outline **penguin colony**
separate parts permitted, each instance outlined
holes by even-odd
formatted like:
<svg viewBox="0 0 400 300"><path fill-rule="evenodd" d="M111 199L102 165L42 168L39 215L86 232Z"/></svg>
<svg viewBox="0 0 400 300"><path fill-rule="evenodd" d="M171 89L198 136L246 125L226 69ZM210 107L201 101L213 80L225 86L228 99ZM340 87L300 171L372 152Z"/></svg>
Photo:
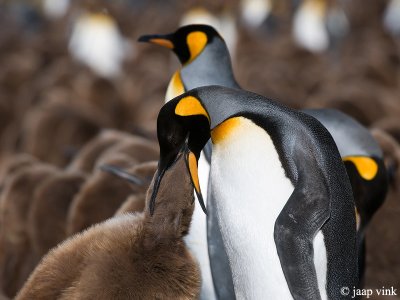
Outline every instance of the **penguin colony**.
<svg viewBox="0 0 400 300"><path fill-rule="evenodd" d="M340 287L397 285L399 276L395 224L399 210L396 200L400 155L398 117L398 64L400 52L396 38L395 4L350 2L346 7L334 2L305 0L296 6L290 1L244 1L227 5L206 3L218 32L211 27L183 27L174 34L181 16L184 23L193 23L189 6L173 2L166 4L129 1L123 5L95 2L71 3L69 9L53 8L47 18L35 4L16 11L14 3L2 4L0 40L1 155L0 162L0 298L35 299L198 299L262 299L269 296L278 299L341 299ZM113 63L96 64L96 56L77 51L85 31L80 31L73 40L67 40L66 27L73 22L75 31L89 23L88 32L109 28L95 41L100 46L110 35L120 47L105 49ZM333 14L342 30L328 25L327 33L311 33L322 38L314 45L303 39L302 29L311 26L300 21L308 14L313 14L315 24L327 22ZM164 34L140 39L172 48L183 65L179 66L165 52L133 41L147 32ZM264 8L252 22L235 22L230 12L239 11L251 15L252 7ZM167 19L166 5L176 17ZM337 108L347 115L334 111L316 108ZM98 7L107 8L109 14L99 13ZM366 47L373 36L374 46ZM206 151L201 151L210 138Z"/></svg>

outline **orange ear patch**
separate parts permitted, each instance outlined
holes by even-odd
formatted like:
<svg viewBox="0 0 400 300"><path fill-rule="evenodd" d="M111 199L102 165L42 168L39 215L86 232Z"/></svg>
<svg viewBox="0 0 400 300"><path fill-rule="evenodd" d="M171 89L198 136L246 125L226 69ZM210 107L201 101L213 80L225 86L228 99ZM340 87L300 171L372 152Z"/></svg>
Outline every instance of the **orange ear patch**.
<svg viewBox="0 0 400 300"><path fill-rule="evenodd" d="M173 49L174 47L173 43L170 41L166 39L158 38L152 38L154 39L150 39L149 42L165 47L169 49Z"/></svg>
<svg viewBox="0 0 400 300"><path fill-rule="evenodd" d="M209 115L202 105L198 99L192 96L188 96L183 98L182 98L177 105L175 109L175 114L181 116L202 115L206 116L209 121L210 121Z"/></svg>
<svg viewBox="0 0 400 300"><path fill-rule="evenodd" d="M226 120L217 126L211 131L211 135L212 141L215 145L216 144L222 141L228 137L236 127L240 125L241 119L241 117L235 117Z"/></svg>
<svg viewBox="0 0 400 300"><path fill-rule="evenodd" d="M185 91L184 87L179 71L175 72L170 81L167 89L166 96L166 102L184 93Z"/></svg>
<svg viewBox="0 0 400 300"><path fill-rule="evenodd" d="M378 171L378 166L376 162L371 158L370 157L358 156L349 156L343 158L343 161L351 161L356 167L358 172L363 179L368 180L372 180L376 175Z"/></svg>
<svg viewBox="0 0 400 300"><path fill-rule="evenodd" d="M188 34L186 42L190 52L190 58L189 62L190 62L197 57L207 44L207 36L204 32L198 31L194 32L192 32Z"/></svg>

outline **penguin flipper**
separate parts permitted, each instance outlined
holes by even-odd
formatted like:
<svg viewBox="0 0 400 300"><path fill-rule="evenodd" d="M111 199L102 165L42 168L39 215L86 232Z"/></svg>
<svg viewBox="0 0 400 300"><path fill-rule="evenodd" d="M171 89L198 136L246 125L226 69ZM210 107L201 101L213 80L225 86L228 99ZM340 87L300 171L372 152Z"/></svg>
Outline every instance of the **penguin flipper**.
<svg viewBox="0 0 400 300"><path fill-rule="evenodd" d="M295 189L282 210L275 223L274 234L274 238L282 269L290 291L294 299L321 299L314 261L314 255L313 243L314 237L328 219L330 215L330 200L329 195L324 185L323 181L317 179L319 176L315 173L308 182L304 182L305 176L300 176Z"/></svg>
<svg viewBox="0 0 400 300"><path fill-rule="evenodd" d="M233 282L231 269L229 264L229 260L227 256L219 227L215 202L211 192L207 195L207 208L208 212L207 221L207 234L210 263L214 286L217 299L225 299L234 300L236 299ZM212 191L209 186L209 191Z"/></svg>

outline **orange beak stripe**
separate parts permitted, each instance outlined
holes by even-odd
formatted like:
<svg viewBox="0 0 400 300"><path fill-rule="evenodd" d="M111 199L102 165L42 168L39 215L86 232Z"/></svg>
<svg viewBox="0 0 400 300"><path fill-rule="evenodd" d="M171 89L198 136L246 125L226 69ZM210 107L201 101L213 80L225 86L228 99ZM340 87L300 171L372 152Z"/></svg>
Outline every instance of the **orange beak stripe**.
<svg viewBox="0 0 400 300"><path fill-rule="evenodd" d="M197 160L195 156L192 152L189 152L188 159L188 161L189 169L192 181L197 193L200 194L200 187L198 175L198 169Z"/></svg>
<svg viewBox="0 0 400 300"><path fill-rule="evenodd" d="M156 38L152 38L154 39L150 39L149 42L162 46L167 48L172 49L174 48L174 46L172 42L166 39Z"/></svg>

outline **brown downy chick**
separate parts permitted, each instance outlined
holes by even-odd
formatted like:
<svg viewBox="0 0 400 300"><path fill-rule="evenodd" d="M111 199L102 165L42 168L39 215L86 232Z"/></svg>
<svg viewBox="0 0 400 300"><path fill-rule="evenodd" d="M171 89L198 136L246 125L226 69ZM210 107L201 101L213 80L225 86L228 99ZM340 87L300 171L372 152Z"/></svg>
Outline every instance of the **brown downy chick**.
<svg viewBox="0 0 400 300"><path fill-rule="evenodd" d="M83 115L77 107L73 107L64 100L55 99L55 101L47 101L34 109L26 116L24 120L22 144L23 150L37 157L43 161L51 163L60 166L64 166L68 164L72 157L75 150L81 147L99 132L101 125Z"/></svg>
<svg viewBox="0 0 400 300"><path fill-rule="evenodd" d="M0 169L0 187L1 189L4 184L6 179L8 178L21 169L30 166L38 161L37 160L37 159L32 156L28 154L22 153L24 154L17 154L10 157L8 157L3 160L2 161Z"/></svg>
<svg viewBox="0 0 400 300"><path fill-rule="evenodd" d="M97 168L94 173L88 178L72 201L68 214L67 221L67 236L74 234L83 230L94 224L101 222L114 215L115 212L125 200L132 191L128 183L110 174L104 172ZM137 163L134 159L126 155L115 153L103 162L123 168L128 168Z"/></svg>
<svg viewBox="0 0 400 300"><path fill-rule="evenodd" d="M165 173L156 197L154 214L152 216L148 208L154 180L147 195L145 212L138 214L127 214L116 217L92 227L81 234L75 236L54 249L44 258L16 297L17 300L32 299L144 299L195 299L200 293L200 278L198 266L185 245L183 238L188 231L194 207L193 187L183 154L177 160Z"/></svg>
<svg viewBox="0 0 400 300"><path fill-rule="evenodd" d="M107 130L102 130L99 134L83 146L83 147L74 158L68 167L68 170L74 170L81 171L87 173L91 173L99 156L109 148L120 142L125 139L128 139L131 135L120 131L109 129L105 129Z"/></svg>
<svg viewBox="0 0 400 300"><path fill-rule="evenodd" d="M398 115L396 116L388 117L384 117L382 118L378 121L373 124L373 128L378 128L388 133L399 143L400 143L400 126L399 122Z"/></svg>
<svg viewBox="0 0 400 300"><path fill-rule="evenodd" d="M0 213L1 217L0 236L0 288L8 297L13 297L28 277L30 272L33 268L35 262L31 261L31 246L27 231L27 217L32 201L33 194L40 182L56 173L56 169L48 165L42 164L38 164L33 166L19 171L6 181L0 200Z"/></svg>
<svg viewBox="0 0 400 300"><path fill-rule="evenodd" d="M145 206L145 201L146 195L141 193L138 194L132 195L131 195L125 200L115 213L114 215L117 216L122 215L128 213L142 212L144 210Z"/></svg>
<svg viewBox="0 0 400 300"><path fill-rule="evenodd" d="M115 153L119 153L127 155L133 158L139 163L153 160L157 160L159 157L159 150L157 144L149 140L136 136L130 136L129 138L118 143L108 148L98 159L96 163L97 166L104 164L108 157L112 157Z"/></svg>
<svg viewBox="0 0 400 300"><path fill-rule="evenodd" d="M35 192L33 198L28 217L28 225L27 229L31 240L32 250L33 254L38 262L48 251L66 238L66 222L68 211L74 195L78 193L86 178L80 173L63 171L42 182Z"/></svg>
<svg viewBox="0 0 400 300"><path fill-rule="evenodd" d="M145 191L148 189L151 179L154 175L157 169L158 163L157 161L153 161L147 162L134 166L126 171L120 170L112 166L106 166L104 165L101 167L103 171L110 172L115 175L122 178L120 180L126 180L131 183L132 191L133 194L128 197L122 204L115 214L116 215L120 215L124 213L131 212L139 212L143 211L145 204L145 197L146 199Z"/></svg>

